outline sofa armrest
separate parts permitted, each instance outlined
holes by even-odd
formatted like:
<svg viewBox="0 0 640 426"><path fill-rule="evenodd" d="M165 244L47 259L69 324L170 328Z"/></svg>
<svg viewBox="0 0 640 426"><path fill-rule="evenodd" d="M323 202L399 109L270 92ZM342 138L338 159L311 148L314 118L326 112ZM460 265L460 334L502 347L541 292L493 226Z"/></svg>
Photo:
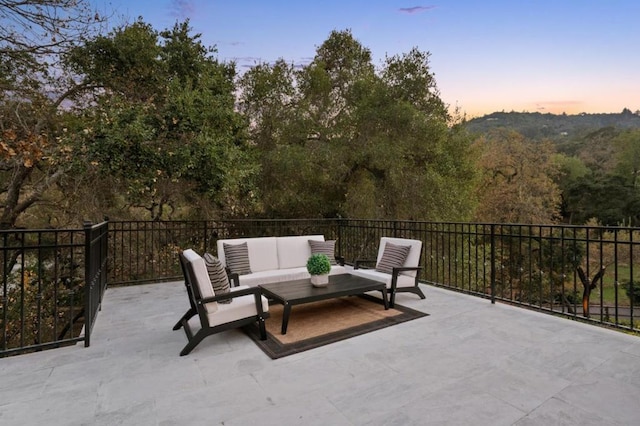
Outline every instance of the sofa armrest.
<svg viewBox="0 0 640 426"><path fill-rule="evenodd" d="M362 264L376 264L377 260L369 259L356 259L354 263L354 269L359 269Z"/></svg>
<svg viewBox="0 0 640 426"><path fill-rule="evenodd" d="M336 254L335 258L338 265L343 266L345 265L345 258L341 256L337 256Z"/></svg>

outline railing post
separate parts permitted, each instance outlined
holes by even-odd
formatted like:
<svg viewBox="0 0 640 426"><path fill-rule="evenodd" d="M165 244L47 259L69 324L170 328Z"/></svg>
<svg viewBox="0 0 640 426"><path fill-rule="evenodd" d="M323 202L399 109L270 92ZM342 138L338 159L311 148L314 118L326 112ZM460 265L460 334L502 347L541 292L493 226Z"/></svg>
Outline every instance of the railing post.
<svg viewBox="0 0 640 426"><path fill-rule="evenodd" d="M490 262L491 264L490 273L491 301L492 304L495 304L495 258L496 260L495 251L495 224L491 224L490 233L490 248L491 246L490 255Z"/></svg>
<svg viewBox="0 0 640 426"><path fill-rule="evenodd" d="M91 248L92 236L92 223L86 220L83 225L85 241L85 289L84 316L85 320L84 331L85 334L84 339L85 347L90 347L90 337L92 326L93 317L92 312L92 290L91 292L92 270L91 266L92 258Z"/></svg>

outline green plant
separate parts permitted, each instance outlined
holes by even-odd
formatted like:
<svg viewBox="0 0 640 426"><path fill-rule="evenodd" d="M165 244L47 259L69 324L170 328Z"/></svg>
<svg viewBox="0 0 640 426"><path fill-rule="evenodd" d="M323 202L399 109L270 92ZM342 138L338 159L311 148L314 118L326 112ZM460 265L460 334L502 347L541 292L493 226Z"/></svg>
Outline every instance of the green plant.
<svg viewBox="0 0 640 426"><path fill-rule="evenodd" d="M634 305L639 304L640 304L640 282L629 281L631 282L627 282L623 283L625 289L628 297L629 297L629 299L633 301Z"/></svg>
<svg viewBox="0 0 640 426"><path fill-rule="evenodd" d="M308 272L312 275L320 275L329 273L331 269L331 264L329 259L327 255L323 254L315 254L310 256L308 260L306 265Z"/></svg>

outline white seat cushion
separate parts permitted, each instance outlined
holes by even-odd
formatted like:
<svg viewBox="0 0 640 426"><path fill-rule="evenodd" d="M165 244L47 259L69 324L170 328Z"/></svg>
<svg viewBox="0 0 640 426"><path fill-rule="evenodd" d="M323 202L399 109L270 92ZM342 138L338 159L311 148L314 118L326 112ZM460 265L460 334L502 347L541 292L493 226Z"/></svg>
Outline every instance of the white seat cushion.
<svg viewBox="0 0 640 426"><path fill-rule="evenodd" d="M329 274L330 275L338 275L347 273L345 266L337 265L333 265Z"/></svg>
<svg viewBox="0 0 640 426"><path fill-rule="evenodd" d="M386 283L387 288L390 289L391 287L392 275L374 270L375 269L354 269L348 265L347 272L352 274L352 275L370 279L375 281L382 282ZM406 287L411 287L415 286L415 277L399 274L397 279L396 286L397 288Z"/></svg>
<svg viewBox="0 0 640 426"><path fill-rule="evenodd" d="M241 276L240 277L240 284L254 287L263 284L285 281L289 281L309 278L310 276L305 267L303 268L293 268L278 270L263 271Z"/></svg>
<svg viewBox="0 0 640 426"><path fill-rule="evenodd" d="M208 313L209 326L215 326L257 315L257 311L255 303L255 295L245 295L233 299L233 303L224 305L224 304L218 305L218 310L213 313ZM261 296L262 306L263 312L268 312L269 308L268 301L264 296ZM239 290L249 288L246 286L239 286L231 289L231 293Z"/></svg>
<svg viewBox="0 0 640 426"><path fill-rule="evenodd" d="M285 281L290 281L304 279L309 279L310 275L305 267L282 269L281 270L265 271L239 276L240 283L247 286L254 287L259 285ZM337 265L331 267L330 275L346 274L346 270L344 266Z"/></svg>

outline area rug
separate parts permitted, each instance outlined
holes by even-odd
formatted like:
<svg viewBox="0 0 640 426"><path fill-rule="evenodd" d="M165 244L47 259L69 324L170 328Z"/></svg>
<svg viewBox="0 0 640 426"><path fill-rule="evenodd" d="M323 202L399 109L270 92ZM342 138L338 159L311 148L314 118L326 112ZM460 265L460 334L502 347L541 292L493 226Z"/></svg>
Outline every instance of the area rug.
<svg viewBox="0 0 640 426"><path fill-rule="evenodd" d="M264 352L273 359L279 358L308 350L425 316L429 314L395 304L395 308L385 310L380 300L373 297L356 297L352 296L293 306L289 320L287 334L281 335L281 330L283 306L279 304L272 304L269 311L271 316L266 320L267 340L260 340L258 328L254 325L245 327L245 331Z"/></svg>

